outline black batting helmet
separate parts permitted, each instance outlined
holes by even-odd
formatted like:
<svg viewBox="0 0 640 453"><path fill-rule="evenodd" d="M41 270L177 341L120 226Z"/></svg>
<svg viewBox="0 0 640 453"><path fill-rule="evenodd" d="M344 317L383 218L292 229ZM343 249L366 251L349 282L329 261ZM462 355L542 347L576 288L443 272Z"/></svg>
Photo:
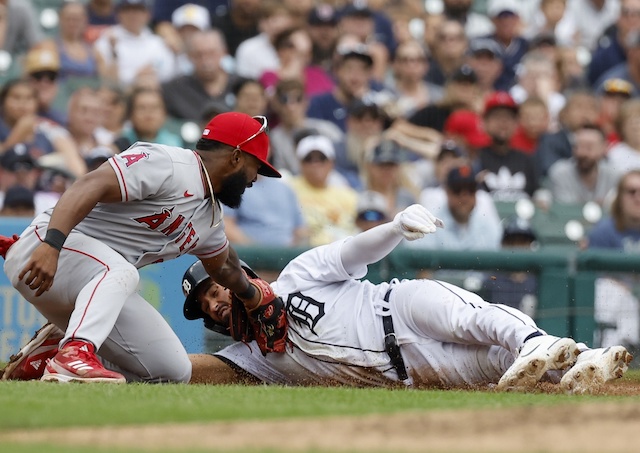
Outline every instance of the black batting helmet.
<svg viewBox="0 0 640 453"><path fill-rule="evenodd" d="M182 288L185 299L183 310L184 317L189 320L203 319L206 327L211 330L224 334L229 335L229 326L224 326L219 324L215 321L201 309L200 303L197 299L196 295L198 286L199 286L210 278L201 261L198 260L188 268L183 277L182 282ZM250 278L260 278L244 261L240 260L240 264Z"/></svg>

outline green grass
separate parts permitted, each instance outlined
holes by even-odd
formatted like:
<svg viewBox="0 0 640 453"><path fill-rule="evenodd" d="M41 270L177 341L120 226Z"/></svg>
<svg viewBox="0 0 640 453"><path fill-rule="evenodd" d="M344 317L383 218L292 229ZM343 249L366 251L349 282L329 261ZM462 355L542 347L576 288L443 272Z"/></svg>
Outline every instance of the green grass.
<svg viewBox="0 0 640 453"><path fill-rule="evenodd" d="M570 396L561 394L519 393L499 393L475 391L401 390L343 388L289 388L273 386L249 386L154 385L136 384L123 385L93 384L89 385L73 384L68 385L36 382L0 382L0 430L27 428L145 424L226 420L238 420L346 415L472 408L495 408L528 405L545 405L594 401L640 401L640 397ZM640 372L632 371L625 379L640 381Z"/></svg>

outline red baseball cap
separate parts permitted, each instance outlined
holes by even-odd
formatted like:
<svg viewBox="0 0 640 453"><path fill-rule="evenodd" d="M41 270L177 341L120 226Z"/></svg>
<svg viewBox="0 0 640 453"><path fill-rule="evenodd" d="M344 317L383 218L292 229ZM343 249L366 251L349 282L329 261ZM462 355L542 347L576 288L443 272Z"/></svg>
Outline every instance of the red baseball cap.
<svg viewBox="0 0 640 453"><path fill-rule="evenodd" d="M475 148L481 148L487 146L491 143L491 138L484 131L481 126L481 118L474 112L466 110L457 110L450 114L444 125L444 132L447 134L454 134L462 136L469 144Z"/></svg>
<svg viewBox="0 0 640 453"><path fill-rule="evenodd" d="M486 98L484 108L484 116L490 111L497 108L502 108L509 109L517 113L519 107L512 97L508 92L504 91L497 91L492 93Z"/></svg>
<svg viewBox="0 0 640 453"><path fill-rule="evenodd" d="M272 177L281 177L281 175L267 160L269 146L269 142L267 120L265 117L252 117L246 114L238 112L227 112L216 115L206 126L202 134L202 138L217 141L239 149L244 152L255 156L263 165L259 168L258 173L265 176Z"/></svg>

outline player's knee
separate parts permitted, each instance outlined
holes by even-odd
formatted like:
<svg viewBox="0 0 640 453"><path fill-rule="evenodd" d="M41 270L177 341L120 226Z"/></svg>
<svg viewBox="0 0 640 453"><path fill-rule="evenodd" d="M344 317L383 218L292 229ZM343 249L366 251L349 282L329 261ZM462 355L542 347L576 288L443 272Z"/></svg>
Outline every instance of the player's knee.
<svg viewBox="0 0 640 453"><path fill-rule="evenodd" d="M140 276L136 267L129 263L124 262L112 267L108 272L108 278L118 282L119 284L124 286L126 292L133 293L138 287Z"/></svg>
<svg viewBox="0 0 640 453"><path fill-rule="evenodd" d="M189 383L191 378L192 370L192 365L188 358L186 360L182 360L171 363L169 367L163 370L163 375L161 379L163 382L174 383Z"/></svg>

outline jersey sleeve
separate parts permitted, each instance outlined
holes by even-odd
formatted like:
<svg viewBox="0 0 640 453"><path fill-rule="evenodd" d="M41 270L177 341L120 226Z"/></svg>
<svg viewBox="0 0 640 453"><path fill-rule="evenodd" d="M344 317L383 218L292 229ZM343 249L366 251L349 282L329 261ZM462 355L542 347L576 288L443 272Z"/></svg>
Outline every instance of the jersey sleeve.
<svg viewBox="0 0 640 453"><path fill-rule="evenodd" d="M173 161L169 151L166 147L149 143L137 142L127 150L110 158L109 162L116 174L120 186L122 201L125 202L153 198L160 195L167 195L167 187L173 176Z"/></svg>

